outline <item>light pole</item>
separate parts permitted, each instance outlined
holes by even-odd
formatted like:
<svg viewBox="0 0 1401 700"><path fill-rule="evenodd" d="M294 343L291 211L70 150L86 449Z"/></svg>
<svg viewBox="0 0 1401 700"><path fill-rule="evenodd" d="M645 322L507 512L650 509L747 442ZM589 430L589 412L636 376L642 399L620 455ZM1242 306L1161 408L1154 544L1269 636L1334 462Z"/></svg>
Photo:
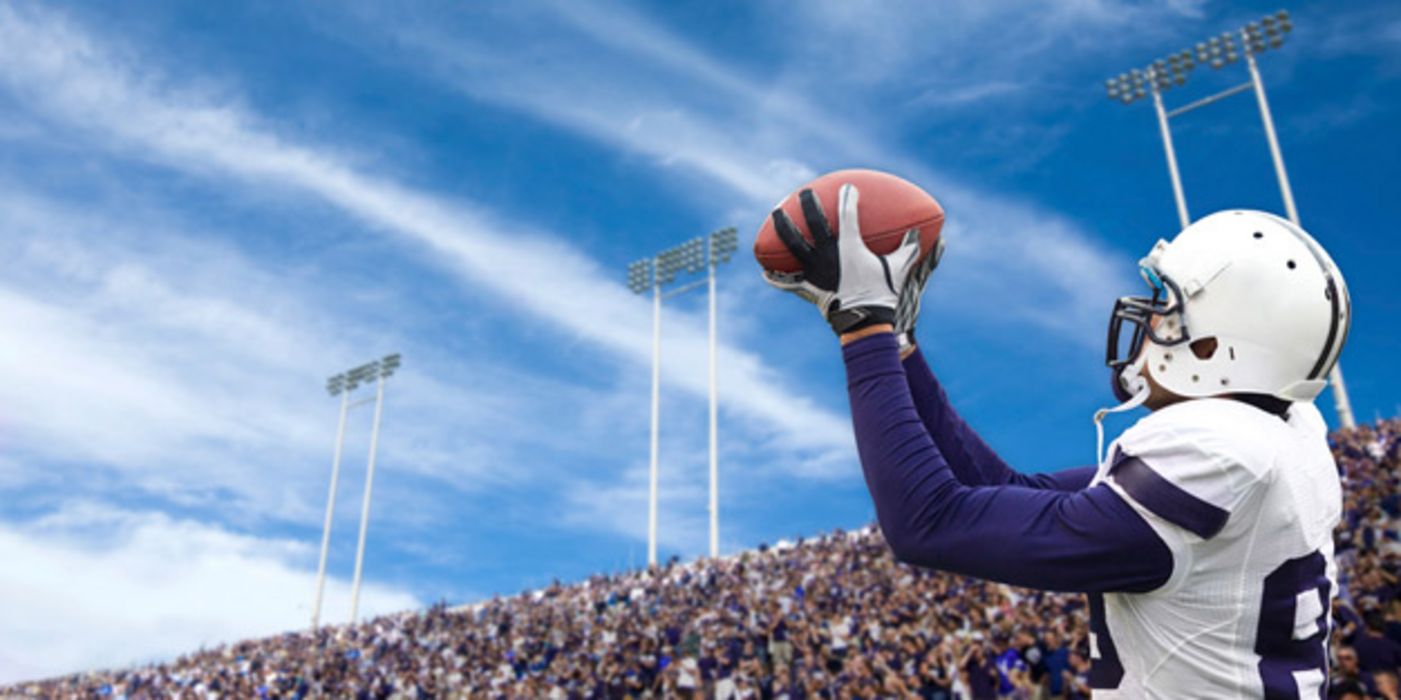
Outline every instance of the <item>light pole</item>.
<svg viewBox="0 0 1401 700"><path fill-rule="evenodd" d="M628 269L628 286L635 293L651 292L653 299L651 426L649 465L648 566L657 565L658 475L659 467L661 303L664 298L675 296L705 284L709 290L709 386L710 556L718 556L718 402L715 267L728 261L737 247L737 233L733 227L712 232L708 237L696 237L651 257L633 262ZM704 268L707 272L707 279L688 283L664 293L663 287L675 281L679 273L699 273Z"/></svg>
<svg viewBox="0 0 1401 700"><path fill-rule="evenodd" d="M396 353L336 375L327 380L327 390L330 395L342 397L329 491L318 568L312 619L312 630L318 629L323 598L331 529L333 518L348 410L372 401L376 403L362 512L352 595L351 622L356 621L372 482L374 473L378 435L383 402L384 382L400 366L400 355ZM360 385L375 381L377 387L375 397L350 402L350 393Z"/></svg>
<svg viewBox="0 0 1401 700"><path fill-rule="evenodd" d="M376 462L377 447L386 381L400 365L400 356L396 353L386 356L379 364L379 369L376 385L376 399L363 500L356 559L353 578L350 621L353 625L358 620L358 609L371 498Z"/></svg>
<svg viewBox="0 0 1401 700"><path fill-rule="evenodd" d="M345 373L330 378L327 382L327 391L332 396L341 395L341 403L331 476L323 530L317 575L316 593L314 599L311 628L314 632L319 625L331 528L337 491L345 425L349 406L349 392L355 387L355 383L348 383Z"/></svg>
<svg viewBox="0 0 1401 700"><path fill-rule="evenodd" d="M1244 26L1234 33L1227 32L1196 44L1194 48L1184 50L1154 61L1145 69L1135 69L1106 81L1107 97L1125 104L1130 104L1151 94L1159 122L1180 221L1184 229L1190 222L1170 133L1169 119L1248 90L1254 91L1287 217L1296 225L1301 224L1255 56L1268 50L1280 48L1293 28L1289 14L1282 10ZM1237 62L1243 52L1251 80L1171 110L1164 108L1161 92L1185 84L1188 76L1199 62L1218 70ZM1339 364L1335 364L1329 376L1339 422L1345 428L1355 427L1354 417Z"/></svg>
<svg viewBox="0 0 1401 700"><path fill-rule="evenodd" d="M660 328L662 287L663 283L658 258L635 261L629 267L629 288L637 294L651 289L653 297L652 375L650 415L648 542L648 566L656 564L658 488L660 372Z"/></svg>
<svg viewBox="0 0 1401 700"><path fill-rule="evenodd" d="M1161 94L1175 85L1180 86L1185 83L1186 75L1196 66L1189 51L1184 51L1155 61L1144 69L1135 69L1105 82L1109 97L1127 104L1150 95L1153 100L1163 144L1180 224L1184 228L1191 222L1181 181L1169 124L1170 113L1165 109Z"/></svg>
<svg viewBox="0 0 1401 700"><path fill-rule="evenodd" d="M711 557L717 557L719 553L718 455L718 418L717 319L716 267L721 263L728 261L737 247L737 231L733 227L714 232L708 237L708 261L707 270L709 298L709 345L708 350L709 384L709 552Z"/></svg>

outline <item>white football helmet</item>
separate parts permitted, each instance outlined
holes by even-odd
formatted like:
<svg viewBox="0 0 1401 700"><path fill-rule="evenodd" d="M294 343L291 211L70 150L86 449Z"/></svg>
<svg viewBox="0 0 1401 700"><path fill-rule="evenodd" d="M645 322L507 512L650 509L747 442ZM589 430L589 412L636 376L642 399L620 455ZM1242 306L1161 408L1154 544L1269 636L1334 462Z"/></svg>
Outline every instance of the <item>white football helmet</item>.
<svg viewBox="0 0 1401 700"><path fill-rule="evenodd" d="M1106 361L1114 373L1114 390L1123 402L1146 393L1145 373L1170 392L1187 398L1231 394L1264 395L1287 401L1310 401L1321 392L1345 342L1350 324L1350 301L1343 277L1331 258L1309 234L1289 221L1260 211L1230 210L1212 214L1188 226L1171 243L1160 240L1140 263L1140 273L1153 290L1153 296L1119 298L1111 317ZM1207 338L1216 340L1214 352L1208 352ZM1131 334L1124 338L1125 324L1133 326Z"/></svg>

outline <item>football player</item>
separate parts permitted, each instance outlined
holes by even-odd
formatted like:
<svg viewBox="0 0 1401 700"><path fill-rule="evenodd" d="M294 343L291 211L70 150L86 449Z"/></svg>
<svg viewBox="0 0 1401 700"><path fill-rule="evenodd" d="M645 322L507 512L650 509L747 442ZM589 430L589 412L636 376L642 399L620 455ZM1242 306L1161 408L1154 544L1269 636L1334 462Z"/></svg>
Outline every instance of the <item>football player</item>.
<svg viewBox="0 0 1401 700"><path fill-rule="evenodd" d="M1118 437L1096 465L1040 475L1016 473L959 417L914 342L913 328L923 287L941 252L936 249L918 265L919 237L913 231L890 255L878 256L866 248L859 231L857 190L849 184L839 190L837 239L814 192L799 193L811 244L780 209L771 214L781 239L804 267L800 275L765 274L770 283L813 302L841 339L859 457L882 531L898 560L1026 587L1090 594L1092 682L1095 698L1320 698L1326 683L1330 599L1336 588L1331 534L1341 515L1340 481L1326 441L1326 426L1312 400L1324 387L1348 333L1351 306L1341 273L1326 253L1304 230L1276 216L1256 211L1225 211L1200 219L1170 241L1159 241L1139 265L1152 295L1118 299L1111 316L1107 357L1122 410L1145 405L1151 412Z"/></svg>

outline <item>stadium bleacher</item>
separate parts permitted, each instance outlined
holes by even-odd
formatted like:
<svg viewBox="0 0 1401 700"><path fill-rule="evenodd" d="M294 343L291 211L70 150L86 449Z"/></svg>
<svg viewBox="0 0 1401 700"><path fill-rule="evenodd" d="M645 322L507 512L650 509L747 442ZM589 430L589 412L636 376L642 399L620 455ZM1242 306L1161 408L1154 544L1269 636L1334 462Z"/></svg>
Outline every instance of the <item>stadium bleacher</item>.
<svg viewBox="0 0 1401 700"><path fill-rule="evenodd" d="M226 645L149 667L86 673L0 689L0 697L225 698L640 698L1086 698L1089 663L1085 602L1081 595L1034 592L897 564L874 527L765 546L724 558L672 563L654 570L608 575L450 610L444 606L377 618L356 626L331 627ZM1401 661L1401 487L1401 420L1389 420L1331 436L1334 452L1344 479L1344 519L1336 534L1339 579L1329 698L1398 698L1397 674Z"/></svg>

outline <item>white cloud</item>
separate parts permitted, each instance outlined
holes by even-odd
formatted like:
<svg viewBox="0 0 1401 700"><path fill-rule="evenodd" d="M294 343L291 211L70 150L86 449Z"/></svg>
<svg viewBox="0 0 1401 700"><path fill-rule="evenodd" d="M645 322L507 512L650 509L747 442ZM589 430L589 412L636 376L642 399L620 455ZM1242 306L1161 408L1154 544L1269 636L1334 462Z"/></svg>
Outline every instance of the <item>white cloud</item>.
<svg viewBox="0 0 1401 700"><path fill-rule="evenodd" d="M0 250L8 264L0 283L0 311L10 335L0 347L0 422L7 426L0 438L16 460L15 482L38 479L44 471L80 469L88 476L82 483L97 485L111 472L121 473L121 485L185 503L219 502L222 514L266 515L296 521L314 519L316 505L303 498L311 474L285 466L313 459L319 465L329 442L325 420L334 411L317 392L325 359L350 354L341 341L359 330L349 323L338 337L307 304L308 296L252 266L235 251L210 243L178 242L167 233L168 222L154 221L129 203L118 213L89 198L82 209L69 201L35 198L11 182L0 199ZM267 479L270 468L286 476Z"/></svg>
<svg viewBox="0 0 1401 700"><path fill-rule="evenodd" d="M8 337L0 347L0 488L13 494L39 492L40 504L77 491L95 499L155 492L161 502L183 503L209 521L265 527L267 519L319 524L335 405L318 390L328 357L347 357L370 336L393 337L399 329L375 326L331 308L278 263L256 267L236 251L209 241L210 232L186 230L127 203L118 213L97 198L76 203L35 197L13 183L0 194L0 254L7 262L0 297ZM541 498L568 500L558 487L560 468L575 478L609 477L577 467L577 461L612 465L618 441L595 438L619 433L620 413L645 424L644 390L638 385L589 387L494 363L493 359L446 354L414 340L406 347L411 368L392 381L373 521L377 530L440 538L447 515L460 510L462 493L510 481L546 484ZM222 628L208 621L202 591L209 579L229 572L197 562L163 568L160 606L134 595L119 618L90 621L87 606L48 619L42 628L29 617L14 617L13 635L0 634L0 667L27 677L189 650L203 641L278 630L274 626ZM171 521L155 513L131 514L84 507L28 525L0 525L0 556L19 567L53 572L28 561L52 551L46 566L91 572L60 592L67 597L111 580L112 596L128 591L120 572L82 561L64 547L140 562L165 525L177 535L193 533L189 547L206 544L222 526ZM46 614L53 605L32 579L0 577L0 600L31 600ZM349 539L358 510L358 484L342 482L339 532ZM293 568L309 566L307 545L274 540ZM345 478L359 478L364 459L363 440L347 452ZM389 546L424 561L433 551L396 542ZM205 636L165 635L165 625L210 630ZM144 639L117 655L112 638L130 634ZM289 606L273 600L266 621ZM594 530L615 531L616 522L597 522ZM637 517L627 535L642 537ZM266 577L255 560L248 575ZM398 478L415 473L432 477L426 481ZM145 610L153 623L136 624Z"/></svg>
<svg viewBox="0 0 1401 700"><path fill-rule="evenodd" d="M1018 82L993 80L987 82L941 85L928 89L912 100L912 104L942 107L961 107L973 105L980 106L987 101L1026 90L1027 86Z"/></svg>
<svg viewBox="0 0 1401 700"><path fill-rule="evenodd" d="M237 178L254 188L289 188L323 201L444 264L470 285L492 291L500 300L634 363L649 360L648 311L593 261L557 239L518 226L472 205L446 201L351 167L339 155L277 136L270 126L215 90L188 91L50 14L6 8L0 32L0 78L46 115L89 134L104 146L193 173ZM641 18L626 15L604 18L580 9L567 15L599 37L617 27L627 39L614 45L674 68L685 77L739 98L768 95L751 129L737 129L703 110L669 107L652 94L610 79L593 87L612 99L594 100L563 89L571 82L549 72L501 72L488 87L501 99L573 130L699 173L741 194L755 213L815 168L784 145L807 140L838 153L885 163L930 185L952 210L950 263L941 274L942 294L975 301L954 306L976 316L995 306L1002 317L1028 321L1075 336L1091 317L1096 324L1119 262L1072 224L1035 207L969 189L913 160L887 155L863 135L780 90L745 79ZM783 379L754 354L722 346L722 394L729 409L778 441L778 447L807 451L807 458L782 462L807 475L840 473L851 448L847 420L782 387ZM696 318L669 310L666 379L694 395L705 392L704 362L705 339ZM157 299L173 318L198 323L204 310L138 274L114 275L106 288L128 298ZM292 419L309 446L321 447L324 427ZM169 385L128 365L115 369L154 387ZM773 119L785 114L802 115L796 135ZM448 461L457 447L426 449L439 463ZM261 310L249 310L244 323L255 334ZM324 335L302 338L299 347L313 347L326 340ZM300 400L286 403L303 416L315 414ZM475 54L469 58L494 70L503 66ZM172 388L173 399L159 405L181 406L180 390ZM516 260L551 261L521 267ZM198 412L165 408L188 418ZM301 327L296 318L283 329Z"/></svg>
<svg viewBox="0 0 1401 700"><path fill-rule="evenodd" d="M202 647L308 627L315 582L314 553L308 545L284 540L259 538L157 513L117 510L76 502L32 522L0 525L0 600L8 601L0 634L0 684L87 670L164 659ZM420 607L423 603L405 591L367 582L361 592L362 617ZM349 615L349 582L330 578L322 619L332 623Z"/></svg>
<svg viewBox="0 0 1401 700"><path fill-rule="evenodd" d="M318 523L337 406L320 389L325 375L373 357L373 351L405 350L409 369L390 381L381 463L390 472L381 496L401 499L393 473L421 475L449 484L455 493L541 478L544 465L524 457L570 446L581 455L613 444L581 441L579 435L617 429L618 412L645 422L644 392L635 386L614 387L602 376L594 387L525 371L479 350L456 352L418 334L403 300L378 288L351 309L338 302L339 288L320 277L293 273L298 263L253 262L208 231L165 219L128 201L50 199L10 182L0 195L0 253L7 271L0 283L0 312L8 333L0 351L0 443L8 458L0 464L0 483L12 488L81 475L80 485L95 495L113 487L207 509L215 519L265 519L306 524ZM349 463L362 461L366 409L352 415ZM533 418L552 409L569 414L544 431ZM416 515L423 508L390 510L396 517ZM601 423L597 412L612 410L611 422ZM381 318L398 318L409 330Z"/></svg>
<svg viewBox="0 0 1401 700"><path fill-rule="evenodd" d="M1179 0L1164 3L1127 0L1079 0L1031 5L1015 0L951 0L934 4L913 0L814 0L800 13L792 13L775 4L768 18L776 22L781 14L791 25L788 31L808 38L797 46L805 58L825 67L825 79L848 83L876 84L908 81L916 86L956 79L962 82L1043 80L1053 72L1064 72L1073 62L1131 44L1141 46L1170 35L1181 21L1200 18L1204 0ZM830 52L833 45L848 47L838 59Z"/></svg>
<svg viewBox="0 0 1401 700"><path fill-rule="evenodd" d="M1377 56L1391 59L1391 70L1396 68L1394 59L1401 55L1397 45L1401 42L1401 17L1397 17L1394 8L1382 5L1354 9L1348 12L1325 10L1294 15L1297 36L1295 40L1301 45L1299 49L1322 57L1333 58L1341 56L1360 55Z"/></svg>
<svg viewBox="0 0 1401 700"><path fill-rule="evenodd" d="M650 486L649 467L644 463L630 467L619 477L595 481L574 481L565 492L563 519L566 524L637 538L641 527L641 539L645 540ZM704 552L708 546L708 510L694 508L694 504L707 503L708 483L705 479L704 451L695 450L685 459L669 459L665 465L666 474L658 479L658 539L659 555L665 557L674 552Z"/></svg>
<svg viewBox="0 0 1401 700"><path fill-rule="evenodd" d="M812 173L855 163L892 170L920 183L937 196L949 212L950 258L939 274L942 292L961 301L952 308L982 322L1029 323L1081 343L1093 343L1109 302L1132 280L1132 261L1100 243L1091 231L1039 205L967 186L959 177L900 151L879 137L884 121L864 105L881 99L846 70L885 79L894 68L861 70L801 53L806 49L825 51L850 30L861 35L860 60L908 60L934 65L957 58L961 49L910 38L924 27L960 43L965 58L976 54L948 21L965 21L988 33L1023 10L1007 5L959 4L952 19L941 10L837 2L815 4L814 12L796 13L794 32L815 37L796 44L800 60L774 81L755 80L707 55L685 38L620 5L610 5L607 11L572 3L559 17L591 41L619 55L568 47L528 63L511 60L509 53L493 54L441 26L416 26L398 31L395 55L414 55L444 80L472 97L511 108L593 140L646 156L671 173L680 168L705 179L710 187L687 188L702 204L741 197L742 203L725 208L743 221L759 221L769 206ZM1013 28L1042 42L1077 31L1075 21L1115 27L1138 16L1158 16L1154 8L1118 10L1120 4L1091 2L1060 9L1047 26ZM1009 92L1012 83L972 83L962 100ZM846 94L849 98L813 104L802 97L806 88L819 95ZM640 74L613 70L619 62L645 67ZM556 21L531 14L529 22Z"/></svg>
<svg viewBox="0 0 1401 700"><path fill-rule="evenodd" d="M171 88L75 27L39 10L0 9L0 78L48 114L118 144L119 148L185 171L235 177L257 186L291 187L331 204L371 227L411 244L473 284L490 291L504 302L634 361L649 359L648 309L593 261L558 239L526 230L470 205L446 201L351 168L334 154L279 138L256 118L237 106ZM784 390L756 357L735 347L722 348L726 406L768 425L787 446L825 450L850 448L844 421L808 399ZM676 386L695 393L705 392L705 376L673 368L702 366L706 343L702 326L685 317L669 331L674 352L684 358L667 368L667 378Z"/></svg>

